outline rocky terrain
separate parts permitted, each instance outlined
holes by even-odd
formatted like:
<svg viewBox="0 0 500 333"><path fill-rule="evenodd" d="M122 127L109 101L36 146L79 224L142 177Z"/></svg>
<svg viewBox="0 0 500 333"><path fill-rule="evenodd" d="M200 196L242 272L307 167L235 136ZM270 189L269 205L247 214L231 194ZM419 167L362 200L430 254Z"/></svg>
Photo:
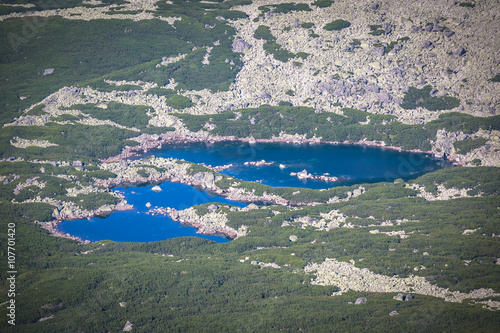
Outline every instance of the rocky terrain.
<svg viewBox="0 0 500 333"><path fill-rule="evenodd" d="M38 196L21 202L10 200L12 204L44 203L53 206L52 221L38 224L55 235L83 241L79 238L57 231L57 223L67 220L106 216L115 211L131 209L124 196L112 188L121 185L159 184L166 181L187 184L236 201L251 203L245 208L214 205L177 210L169 207L150 207L148 214L169 215L174 221L197 228L200 234L221 235L234 239L252 236L250 225L232 228L226 211L249 214L261 209L286 209L288 213L300 208L346 202L371 191L369 186L350 189L344 198L333 194L322 202L294 202L285 195L262 192L242 185L242 181L217 173L232 165L204 168L183 160L151 156L143 159L133 159L143 153L172 143L211 142L234 140L252 143L263 142L314 143L324 142L321 137L283 133L271 139L256 139L252 136L239 138L212 134L215 127L208 120L198 132L190 131L180 114L215 115L226 111L271 105L309 106L319 113L344 115L342 108L354 108L374 114L392 115L403 124L424 126L444 113L457 112L478 117L500 116L500 83L491 79L500 73L500 7L497 0L476 1L473 8L448 0L387 0L335 1L331 7L319 8L307 0L292 1L309 5L313 11L294 11L284 14L271 10L264 14L259 6L278 3L270 0L256 0L251 3L232 8L248 14L247 18L232 20L221 18L237 30L232 49L241 54L242 67L227 91L177 89L175 93L189 98L191 105L178 110L167 104L167 97L146 92L150 89L176 89L180 85L172 78L161 88L157 83L144 81L105 80L117 90L104 91L76 84L61 88L23 110L23 114L4 126L7 130L19 127L48 127L49 122L64 125L80 124L130 130L138 135L132 138L138 145L125 147L120 154L96 160L95 170L114 174L107 178L92 178L84 185L75 174L86 172L81 161L33 160L29 162L75 169L51 175L78 185L67 189L65 195L54 198ZM487 288L464 292L454 291L432 284L422 276L397 277L374 273L353 259L349 262L327 259L318 263L308 257L299 272L311 275L311 284L340 287L339 295L348 291L379 293L407 293L432 296L458 303L472 299L491 310L500 310L497 291ZM330 207L312 215L284 218L279 231L292 229L295 234L281 238L299 245L302 231L320 233L352 231L386 239L411 240L422 234L419 229L403 230L404 225L419 224L418 218L363 218L364 225L355 224L360 214L347 214ZM436 157L444 157L463 166L500 166L500 131L485 128L472 132L438 129L431 151ZM116 19L133 21L159 19L172 25L183 18L155 16L158 0L127 0L121 5L100 6L101 1L91 0L83 7L14 13L0 16L0 23L12 18L58 16L70 20ZM160 134L150 134L140 127L122 125L108 119L98 119L74 105L94 105L104 110L112 102L147 107L147 128L170 127L171 131ZM459 106L448 110L408 109L401 106L408 91L413 87L420 89L428 85L432 87L430 95L434 97L452 97L459 100ZM457 188L436 184L435 191L416 183L406 183L404 189L418 191L415 198L429 204L447 200L484 199L481 193L470 196L469 188ZM47 184L40 175L21 178L15 173L0 176L3 185L12 185L9 194L17 195L32 188L43 189ZM281 48L297 55L286 63L264 50L264 40L254 37L259 26L267 26ZM24 138L13 129L6 146L26 151L59 147L52 140ZM78 195L110 194L119 203L103 205L94 210L82 208L75 200ZM316 179L333 183L340 179L329 175L312 175L305 170L292 175L302 179ZM187 58L187 54L157 59L157 68L179 63ZM292 264L251 260L249 264L265 268L284 269ZM340 30L325 30L324 26L336 19L350 21L350 26ZM473 238L481 228L460 226L461 237ZM207 45L202 64L209 65L215 45ZM383 146L380 142L356 139L352 144ZM56 73L53 68L41 68L44 79ZM263 161L244 163L251 166L266 166L275 162ZM12 155L1 162L17 163L25 160ZM409 268L415 273L426 269L422 264ZM57 120L64 115L78 117L73 120ZM134 87L126 91L117 88L126 84ZM133 325L128 322L122 330L131 331ZM366 303L366 298L358 298L356 305ZM460 264L468 265L471 260L461 258ZM43 112L32 114L33 109L42 107ZM387 247L387 253L396 251L394 247ZM255 251L249 240L249 251ZM370 125L370 116L363 124ZM300 188L293 195L302 193Z"/></svg>
<svg viewBox="0 0 500 333"><path fill-rule="evenodd" d="M239 237L245 236L247 232L247 227L243 226L236 230L226 225L227 221L227 218L225 214L213 211L201 216L198 214L194 208L189 208L181 211L171 209L168 214L174 221L178 221L182 224L192 226L197 228L199 233L210 235L223 234L232 239L236 239Z"/></svg>
<svg viewBox="0 0 500 333"><path fill-rule="evenodd" d="M500 35L500 23L494 18L500 14L495 0L477 2L474 8L460 6L454 1L427 1L423 3L392 1L376 2L372 1L338 2L327 8L316 8L312 11L295 11L285 14L269 12L262 16L258 7L273 2L266 0L233 8L248 13L249 18L228 21L237 31L233 49L242 53L243 67L228 91L212 92L206 89L199 91L180 90L181 94L190 98L194 105L182 111L193 114L218 113L225 110L259 106L263 104L277 105L281 101L315 108L319 112L342 113L341 107L351 107L375 113L395 115L400 122L411 124L425 123L436 118L443 112L461 112L476 116L486 117L498 114L500 83L490 81L500 70L500 56L495 37ZM64 114L80 115L79 110L63 110L75 104L117 102L133 105L145 105L151 107L151 126L173 126L178 133L187 132L181 121L170 114L177 111L165 103L165 97L145 93L156 83L113 81L115 85L128 84L140 85L144 90L102 92L87 88L64 88L37 104L45 104L44 111L53 116ZM433 146L433 151L437 156L445 154L466 165L480 159L483 165L500 165L499 131L480 131L471 135L487 139L486 144L466 154L459 154L453 147L454 142L463 139L463 133L449 133L442 130ZM0 21L15 16L47 16L60 15L68 19L127 18L146 20L152 18L155 2L130 0L123 5L122 11L140 10L139 14L106 14L112 6L16 13L0 17ZM403 109L400 105L409 87L421 88L425 85L432 85L431 95L457 97L461 106L447 111L430 111L421 107L411 110ZM285 63L278 60L263 50L263 40L254 38L254 31L261 25L268 26L281 48L294 53L304 52L309 54L305 59L298 57ZM44 125L51 117L43 116L22 116L11 125ZM351 23L350 27L337 31L328 31L322 28L334 18L340 18ZM121 127L110 121L100 121L87 116L78 122L93 125L105 124ZM163 59L163 65L183 60L184 55ZM164 88L174 88L177 83L172 79ZM374 34L370 26L379 26L380 33ZM181 18L161 17L171 23ZM313 24L310 28L302 28L303 23ZM311 3L308 1L294 1L298 3Z"/></svg>
<svg viewBox="0 0 500 333"><path fill-rule="evenodd" d="M308 264L304 269L307 273L312 273L317 276L313 280L313 284L326 285L337 285L340 289L339 294L350 290L376 292L410 292L415 294L428 295L443 298L447 301L454 302L461 302L466 299L471 298L481 298L494 297L500 295L491 289L482 289L474 290L468 293L455 292L432 285L423 277L411 276L407 278L391 277L374 273L365 268L361 269L354 266L354 260L351 262L341 262L334 259L328 259L319 264L314 263Z"/></svg>

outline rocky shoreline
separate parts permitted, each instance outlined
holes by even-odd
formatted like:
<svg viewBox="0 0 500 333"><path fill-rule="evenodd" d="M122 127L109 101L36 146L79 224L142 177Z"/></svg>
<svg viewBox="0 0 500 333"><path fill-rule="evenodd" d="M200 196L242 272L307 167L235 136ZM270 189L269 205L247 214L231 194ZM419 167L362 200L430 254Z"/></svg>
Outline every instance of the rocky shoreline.
<svg viewBox="0 0 500 333"><path fill-rule="evenodd" d="M238 238L238 233L235 231L228 228L223 227L211 228L207 228L207 225L198 221L187 219L177 210L173 208L167 207L155 207L150 209L146 214L151 215L161 215L165 217L167 216L171 218L173 221L178 222L182 225L196 228L199 234L214 236L220 236L228 238L232 240Z"/></svg>
<svg viewBox="0 0 500 333"><path fill-rule="evenodd" d="M263 143L308 144L348 145L355 145L377 147L403 152L420 153L432 155L436 158L443 158L443 155L433 151L426 151L418 149L413 149L409 150L394 146L389 146L382 142L363 140L354 142L348 141L339 142L335 141L326 141L319 138L311 138L309 139L299 135L290 136L274 137L270 139L255 139L254 137L244 138L237 138L233 136L215 136L204 133L171 133L170 132L160 135L152 135L144 134L136 138L140 145L133 147L126 147L121 154L102 160L103 163L120 161L132 157L136 157L141 155L141 151L145 153L153 149L160 149L166 144L186 144L203 142L209 144L220 142L244 142L252 144ZM463 166L463 162L461 162L455 154L446 156L448 161L456 165Z"/></svg>
<svg viewBox="0 0 500 333"><path fill-rule="evenodd" d="M250 144L267 143L310 144L327 144L336 145L343 144L372 146L401 151L430 154L434 155L432 151L412 150L405 150L399 147L391 147L381 143L364 140L356 142L335 142L323 141L317 138L308 139L299 135L278 137L269 139L241 138L236 138L232 136L213 136L203 133L167 133L160 135L148 135L144 134L137 138L139 145L134 147L126 147L121 154L102 160L104 166L120 162L120 166L115 169L104 168L113 172L128 170L129 167L154 167L154 164L138 164L127 159L137 157L153 149L158 149L167 144L186 144L198 142L204 142L208 144L218 142L246 142ZM218 179L212 174L200 172L190 176L185 167L177 169L173 160L164 160L162 165L168 165L169 173L161 173L146 177L140 177L135 173L131 175L125 173L115 179L97 181L96 185L111 188L122 185L157 184L167 181L178 182L205 190L224 197L230 200L250 203L261 202L286 206L290 206L290 201L279 196L267 194L261 197L238 188L221 189L215 183ZM84 242L76 237L59 232L56 227L59 222L68 219L81 219L108 215L117 210L125 210L133 208L124 202L122 197L122 202L112 209L91 211L84 214L61 215L56 217L46 229L52 232L56 236L74 239ZM234 239L238 235L224 228L207 228L204 224L191 220L184 220L180 223L197 228L199 233L207 235L214 235L221 234ZM310 206L320 204L319 203L294 203L293 206ZM258 162L248 162L247 165L266 165L270 163ZM325 177L323 181L337 181L336 177ZM220 167L205 166L210 170L218 172ZM173 216L169 216L175 221L181 221Z"/></svg>

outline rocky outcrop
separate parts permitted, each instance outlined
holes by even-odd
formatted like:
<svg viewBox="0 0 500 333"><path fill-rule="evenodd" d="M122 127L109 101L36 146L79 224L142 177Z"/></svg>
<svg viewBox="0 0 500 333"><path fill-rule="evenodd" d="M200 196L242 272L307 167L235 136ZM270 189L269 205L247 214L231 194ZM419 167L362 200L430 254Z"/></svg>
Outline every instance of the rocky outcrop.
<svg viewBox="0 0 500 333"><path fill-rule="evenodd" d="M247 226L242 226L237 230L227 226L228 219L225 213L218 211L212 211L203 215L198 214L195 208L192 207L184 210L167 209L167 213L174 221L178 221L182 224L191 226L197 228L199 233L207 235L224 235L232 239L235 239L246 235L247 231Z"/></svg>
<svg viewBox="0 0 500 333"><path fill-rule="evenodd" d="M343 293L349 290L368 292L411 292L415 294L427 295L442 298L446 301L455 302L461 302L466 299L484 298L500 296L500 294L491 289L479 289L466 293L458 292L432 285L423 277L415 276L410 276L407 278L391 277L374 273L365 268L362 269L355 267L353 263L342 262L335 259L326 259L323 263L319 264L315 263L310 263L303 269L307 273L311 273L316 276L310 283L320 285L334 285L340 288L339 293Z"/></svg>
<svg viewBox="0 0 500 333"><path fill-rule="evenodd" d="M291 176L295 176L300 179L303 180L308 180L306 179L315 180L326 182L337 182L339 178L333 176L329 176L329 174L319 175L321 176L309 174L305 168L303 171L295 173L296 172L291 172L290 174Z"/></svg>
<svg viewBox="0 0 500 333"><path fill-rule="evenodd" d="M467 193L471 188L456 189L458 188L448 188L441 184L436 185L437 189L436 193L427 192L424 186L420 186L417 184L406 184L405 187L420 191L417 195L418 197L422 197L429 201L442 200L447 200L459 198L470 197L476 197L480 196L480 194L472 196Z"/></svg>
<svg viewBox="0 0 500 333"><path fill-rule="evenodd" d="M44 148L54 146L59 146L46 140L40 140L36 139L32 140L28 139L24 139L16 136L17 137L12 137L14 138L10 140L10 144L17 148L37 147Z"/></svg>
<svg viewBox="0 0 500 333"><path fill-rule="evenodd" d="M319 219L307 216L296 218L292 221L285 221L282 223L282 227L289 226L294 226L298 225L300 228L305 229L308 227L313 227L319 230L325 230L327 231L336 228L338 228L345 224L347 216L337 210L333 210L327 213L320 213L321 219Z"/></svg>

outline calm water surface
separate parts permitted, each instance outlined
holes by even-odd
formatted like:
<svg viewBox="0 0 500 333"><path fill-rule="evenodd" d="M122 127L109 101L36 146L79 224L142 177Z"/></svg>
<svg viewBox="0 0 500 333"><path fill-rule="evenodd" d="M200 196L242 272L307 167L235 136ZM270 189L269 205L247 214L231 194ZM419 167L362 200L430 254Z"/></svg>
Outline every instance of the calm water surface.
<svg viewBox="0 0 500 333"><path fill-rule="evenodd" d="M384 148L352 145L307 144L301 145L270 143L250 145L246 143L232 142L221 142L212 144L198 143L186 145L177 145L158 151L151 152L147 155L154 155L158 157L171 157L208 165L217 166L233 164L234 166L221 172L248 181L257 181L270 186L303 187L317 189L368 182L391 181L400 178L407 180L439 168L441 161L431 159L428 155L419 153L406 153ZM293 172L299 172L305 169L311 174L319 176L326 174L340 178L340 182L330 183L313 180L301 180L289 174ZM261 166L243 165L247 161L262 161L275 162L268 166ZM280 168L281 163L286 168Z"/></svg>
<svg viewBox="0 0 500 333"><path fill-rule="evenodd" d="M233 166L221 172L247 181L257 181L270 186L304 187L317 189L368 182L391 181L400 178L407 180L440 168L440 161L434 160L425 154L413 153L404 153L382 148L347 145L334 145L316 144L296 145L271 143L251 145L246 143L223 142L212 144L198 143L172 146L145 154L160 157L171 157L214 166L233 164ZM158 193L151 190L152 186L128 188L115 188L125 195L127 201L134 206L133 210L113 213L108 218L94 218L86 220L65 221L59 224L59 230L92 241L109 239L114 241L133 242L148 242L183 236L197 236L221 242L227 242L227 238L216 236L205 236L197 234L195 228L183 226L167 217L147 215L146 203L150 202L152 206L167 207L185 209L195 205L212 202L226 203L243 206L247 204L230 201L224 198L210 195L183 184L166 182L160 185L162 192ZM311 174L318 175L328 174L340 178L339 182L332 183L310 180L305 181L290 175L291 172L299 172L305 169ZM268 166L251 166L243 163L263 160L274 163Z"/></svg>
<svg viewBox="0 0 500 333"><path fill-rule="evenodd" d="M149 202L153 207L170 207L179 210L204 203L215 202L230 204L243 207L247 204L228 200L222 197L213 196L184 184L166 182L160 185L162 191L158 193L152 190L152 186L142 187L114 188L124 194L128 203L134 206L133 210L115 212L105 218L95 218L61 222L58 226L59 230L79 237L85 240L95 241L102 240L110 240L124 242L149 242L184 236L196 236L216 241L221 243L230 241L223 236L208 236L197 234L195 228L181 225L179 222L175 222L167 216L145 214L149 209L145 206Z"/></svg>

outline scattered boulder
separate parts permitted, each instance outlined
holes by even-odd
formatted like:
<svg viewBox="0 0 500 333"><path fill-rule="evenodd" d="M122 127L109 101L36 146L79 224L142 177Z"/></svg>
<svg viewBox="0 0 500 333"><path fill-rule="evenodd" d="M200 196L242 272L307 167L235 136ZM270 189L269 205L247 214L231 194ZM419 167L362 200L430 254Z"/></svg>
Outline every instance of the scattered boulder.
<svg viewBox="0 0 500 333"><path fill-rule="evenodd" d="M357 305L363 304L366 303L367 299L368 298L362 297L361 297L357 299L354 304Z"/></svg>
<svg viewBox="0 0 500 333"><path fill-rule="evenodd" d="M391 96L386 93L383 92L377 93L378 100L382 103L385 103L390 102L391 98L389 97Z"/></svg>
<svg viewBox="0 0 500 333"><path fill-rule="evenodd" d="M400 314L396 311L393 311L389 313L389 316L395 316Z"/></svg>
<svg viewBox="0 0 500 333"><path fill-rule="evenodd" d="M398 293L398 295L393 297L393 299L400 301L404 301L404 297L405 298L403 293Z"/></svg>
<svg viewBox="0 0 500 333"><path fill-rule="evenodd" d="M385 35L389 35L392 31L392 25L388 23L384 23L382 27L384 29L384 33Z"/></svg>
<svg viewBox="0 0 500 333"><path fill-rule="evenodd" d="M162 191L162 189L157 185L153 187L152 186L152 191L156 192L158 193Z"/></svg>
<svg viewBox="0 0 500 333"><path fill-rule="evenodd" d="M461 56L465 54L466 52L466 50L462 47L460 47L454 51L452 56L456 58Z"/></svg>
<svg viewBox="0 0 500 333"><path fill-rule="evenodd" d="M405 301L409 301L414 299L414 297L410 294L409 294L405 297Z"/></svg>
<svg viewBox="0 0 500 333"><path fill-rule="evenodd" d="M214 211L220 208L219 207L219 206L214 204L212 204L208 206L207 209L212 210L210 211Z"/></svg>
<svg viewBox="0 0 500 333"><path fill-rule="evenodd" d="M53 68L47 68L49 69L45 69L43 73L43 75L49 75L53 73L55 69Z"/></svg>
<svg viewBox="0 0 500 333"><path fill-rule="evenodd" d="M213 173L206 173L205 178L204 186L210 188L214 185L215 177Z"/></svg>
<svg viewBox="0 0 500 333"><path fill-rule="evenodd" d="M259 208L256 204L252 203L248 204L250 205L247 205L246 209L249 210L259 209Z"/></svg>
<svg viewBox="0 0 500 333"><path fill-rule="evenodd" d="M179 214L176 210L172 210L169 214L170 217L174 220L180 219L179 218Z"/></svg>
<svg viewBox="0 0 500 333"><path fill-rule="evenodd" d="M152 204L149 202L147 202L145 206L149 209L150 207L151 209Z"/></svg>
<svg viewBox="0 0 500 333"><path fill-rule="evenodd" d="M440 32L444 30L444 28L436 24L434 26L433 24L432 31L433 32Z"/></svg>
<svg viewBox="0 0 500 333"><path fill-rule="evenodd" d="M123 329L123 331L128 331L126 332L132 331L132 327L133 325L134 324L130 323L130 321L127 321Z"/></svg>
<svg viewBox="0 0 500 333"><path fill-rule="evenodd" d="M446 31L444 34L445 36L449 38L450 37L454 35L455 33L452 31Z"/></svg>
<svg viewBox="0 0 500 333"><path fill-rule="evenodd" d="M289 235L289 240L293 242L296 242L298 239L299 238L295 235L291 235L290 237Z"/></svg>
<svg viewBox="0 0 500 333"><path fill-rule="evenodd" d="M193 178L198 181L199 181L203 179L204 177L204 173L200 172L199 172L195 174L194 173Z"/></svg>
<svg viewBox="0 0 500 333"><path fill-rule="evenodd" d="M432 45L433 47L433 43L429 41L425 41L422 46L422 49L427 49L431 47Z"/></svg>
<svg viewBox="0 0 500 333"><path fill-rule="evenodd" d="M411 32L412 33L416 33L422 30L422 27L420 26L413 26Z"/></svg>
<svg viewBox="0 0 500 333"><path fill-rule="evenodd" d="M385 54L385 47L383 46L379 46L381 47L375 47L374 50L375 55L382 56Z"/></svg>
<svg viewBox="0 0 500 333"><path fill-rule="evenodd" d="M263 92L260 97L263 99L270 99L271 97L271 95L269 93L265 92Z"/></svg>
<svg viewBox="0 0 500 333"><path fill-rule="evenodd" d="M234 39L232 46L233 52L234 52L238 53L250 48L251 46L249 43L241 39L236 39L235 41Z"/></svg>

